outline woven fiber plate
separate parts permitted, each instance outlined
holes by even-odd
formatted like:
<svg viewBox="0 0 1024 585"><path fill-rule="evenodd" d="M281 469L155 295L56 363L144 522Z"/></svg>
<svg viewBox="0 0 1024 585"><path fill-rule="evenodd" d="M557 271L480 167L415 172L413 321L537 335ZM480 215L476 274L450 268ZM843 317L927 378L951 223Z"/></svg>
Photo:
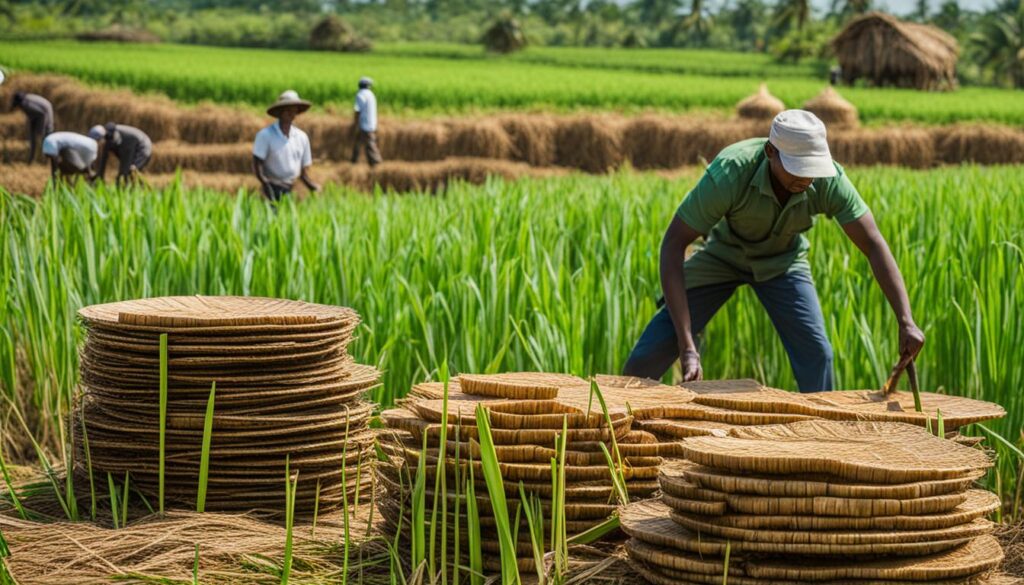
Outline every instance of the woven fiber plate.
<svg viewBox="0 0 1024 585"><path fill-rule="evenodd" d="M677 482L666 483L662 477L661 484L667 504L678 507L681 512L719 515L727 512L762 515L820 515L864 518L882 516L937 514L948 512L967 501L967 493L957 493L913 499L867 499L820 497L800 498L783 498L719 493L697 488L689 492ZM695 512L696 509L721 510L721 512ZM697 507L701 503L714 503L714 507Z"/></svg>
<svg viewBox="0 0 1024 585"><path fill-rule="evenodd" d="M413 411L426 421L438 423L446 419L450 423L475 424L475 412L477 405L481 405L489 412L492 428L515 430L522 429L550 429L561 430L564 424L571 428L601 428L607 425L604 415L597 412L588 414L581 412L570 412L556 401L520 401L512 403L501 401L490 401L478 402L462 400L449 400L446 418L443 400L412 400L401 402L403 406ZM621 412L610 416L613 427L630 426L633 419Z"/></svg>
<svg viewBox="0 0 1024 585"><path fill-rule="evenodd" d="M700 554L725 555L727 541L694 533L675 523L670 517L671 509L661 502L654 499L630 504L620 509L621 527L628 535L653 545ZM966 542L962 539L958 540L920 543L896 543L856 545L789 544L731 541L731 553L744 553L788 554L814 556L873 556L881 554L901 556L917 556L936 553L951 549Z"/></svg>
<svg viewBox="0 0 1024 585"><path fill-rule="evenodd" d="M469 374L459 375L458 380L463 391L468 394L511 399L519 399L542 400L553 399L557 397L559 387L564 386L587 384L585 380L574 376L533 372L519 372L487 375Z"/></svg>
<svg viewBox="0 0 1024 585"><path fill-rule="evenodd" d="M682 386L698 395L715 394L725 394L759 392L767 389L759 381L752 379L728 379L726 380L703 380L686 382Z"/></svg>
<svg viewBox="0 0 1024 585"><path fill-rule="evenodd" d="M424 421L415 414L405 409L393 409L381 412L381 417L389 427L410 432L418 441L425 433L432 442L440 438L441 425ZM561 434L561 429L524 429L518 430L492 429L492 437L495 444L506 445L531 444L538 445L554 445L555 438ZM569 449L575 441L593 442L598 441L609 442L612 435L606 427L597 429L568 429L567 436ZM475 440L479 439L477 426L448 424L448 437L459 441ZM628 426L616 430L616 435L628 433Z"/></svg>
<svg viewBox="0 0 1024 585"><path fill-rule="evenodd" d="M257 297L207 296L162 297L124 301L86 307L78 311L81 318L87 321L155 327L179 328L280 325L284 326L317 324L327 322L349 321L357 318L352 309L290 300Z"/></svg>
<svg viewBox="0 0 1024 585"><path fill-rule="evenodd" d="M938 420L937 413L941 411L943 423L947 429L954 429L972 423L1001 418L1006 414L1002 407L994 403L963 397L926 392L920 392L923 413L916 411L912 392L897 391L883 396L879 391L861 391L838 391L817 393L808 397L811 401L832 407L844 408L853 411L859 418L877 420L904 422L924 427L930 419L933 428L937 428Z"/></svg>
<svg viewBox="0 0 1024 585"><path fill-rule="evenodd" d="M992 522L979 518L967 523L939 529L913 530L890 530L872 531L868 530L846 531L821 530L817 531L785 530L757 530L720 526L714 520L706 521L697 519L690 515L674 513L670 516L676 523L693 532L733 541L778 543L776 544L866 544L912 542L926 542L963 539L989 534L993 527Z"/></svg>
<svg viewBox="0 0 1024 585"><path fill-rule="evenodd" d="M808 395L770 388L761 387L757 390L696 394L694 402L725 409L749 412L800 415L841 420L850 420L857 417L848 409L809 400Z"/></svg>
<svg viewBox="0 0 1024 585"><path fill-rule="evenodd" d="M697 420L652 419L643 421L637 421L637 426L642 429L653 433L659 436L671 439L683 438L695 436L715 436L724 437L729 435L729 430L737 425L709 421Z"/></svg>
<svg viewBox="0 0 1024 585"><path fill-rule="evenodd" d="M302 353L330 347L344 347L352 340L350 335L335 335L321 339L310 341L277 341L261 343L249 342L240 342L233 339L212 344L186 344L177 340L168 342L168 356L194 356L227 355L289 354ZM95 347L114 352L159 358L159 337L155 336L145 342L121 338L90 329L88 333L89 343Z"/></svg>
<svg viewBox="0 0 1024 585"><path fill-rule="evenodd" d="M1001 503L997 495L983 490L971 490L966 493L966 501L948 512L936 514L865 517L822 516L810 515L754 515L725 513L721 515L707 516L685 514L676 510L679 516L689 515L695 521L710 522L722 527L731 527L755 530L803 530L807 531L826 530L925 530L946 528L964 524L992 513L1000 507ZM664 495L664 500L667 504L672 497Z"/></svg>
<svg viewBox="0 0 1024 585"><path fill-rule="evenodd" d="M873 483L902 483L963 477L990 466L991 462L984 453L934 436L923 429L901 423L817 421L804 421L785 425L736 428L731 431L732 437L691 437L680 442L686 458L701 465L733 471L766 474L791 474L822 473L849 480Z"/></svg>
<svg viewBox="0 0 1024 585"><path fill-rule="evenodd" d="M780 497L804 497L821 496L859 498L919 498L965 491L977 480L984 475L984 471L977 471L958 478L901 484L873 484L841 483L837 481L825 481L822 477L805 479L774 476L756 476L734 475L726 471L685 463L676 463L671 467L663 467L663 473L684 478L697 486L721 492Z"/></svg>

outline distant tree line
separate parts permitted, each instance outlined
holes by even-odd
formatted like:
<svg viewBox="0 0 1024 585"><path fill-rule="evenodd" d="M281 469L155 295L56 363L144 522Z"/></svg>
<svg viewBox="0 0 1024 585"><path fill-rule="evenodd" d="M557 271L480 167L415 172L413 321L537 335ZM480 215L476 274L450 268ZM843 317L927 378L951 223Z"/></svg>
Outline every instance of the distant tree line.
<svg viewBox="0 0 1024 585"><path fill-rule="evenodd" d="M491 24L500 19L515 19L531 46L690 47L769 52L781 60L828 59L828 42L848 19L874 9L876 0L831 0L828 10L816 10L809 0L243 0L0 0L0 33L4 36L47 36L112 26L146 28L167 41L199 44L293 48L309 48L311 31L327 15L339 15L361 39L375 42L420 41L479 43ZM1024 87L1024 5L1021 0L1000 0L993 8L983 11L966 9L959 0L917 0L914 11L897 16L938 26L958 38L962 48L961 75L967 82Z"/></svg>

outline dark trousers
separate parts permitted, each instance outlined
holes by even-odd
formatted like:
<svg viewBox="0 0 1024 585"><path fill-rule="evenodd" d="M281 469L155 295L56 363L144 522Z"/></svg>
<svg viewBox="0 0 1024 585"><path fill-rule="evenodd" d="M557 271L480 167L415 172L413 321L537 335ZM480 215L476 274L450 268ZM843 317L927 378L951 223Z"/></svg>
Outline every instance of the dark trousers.
<svg viewBox="0 0 1024 585"><path fill-rule="evenodd" d="M767 312L782 341L801 392L827 391L833 389L833 351L825 331L823 316L812 279L805 273L794 272L763 282L731 282L692 288L686 291L691 319L691 333L697 336L738 287L749 283ZM627 360L625 374L659 380L679 357L679 352L676 333L667 307L663 306L646 327Z"/></svg>
<svg viewBox="0 0 1024 585"><path fill-rule="evenodd" d="M376 132L367 132L359 129L354 145L351 160L352 163L356 163L359 157L360 147L364 148L367 161L371 167L375 166L382 161L381 155L377 145Z"/></svg>
<svg viewBox="0 0 1024 585"><path fill-rule="evenodd" d="M263 192L267 199L273 203L277 203L282 197L291 193L293 188L293 185L283 185L271 182L264 183Z"/></svg>

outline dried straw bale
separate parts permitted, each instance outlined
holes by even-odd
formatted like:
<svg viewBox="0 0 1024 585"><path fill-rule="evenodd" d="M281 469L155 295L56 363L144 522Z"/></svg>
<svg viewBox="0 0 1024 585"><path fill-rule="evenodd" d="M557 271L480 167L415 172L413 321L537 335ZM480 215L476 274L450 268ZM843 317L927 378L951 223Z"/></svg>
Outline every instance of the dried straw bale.
<svg viewBox="0 0 1024 585"><path fill-rule="evenodd" d="M507 132L498 120L486 118L478 118L466 120L454 120L449 123L449 137L447 147L447 154L452 157L475 157L491 159L510 159L513 151L513 144Z"/></svg>
<svg viewBox="0 0 1024 585"><path fill-rule="evenodd" d="M851 128L859 127L859 119L857 109L849 102L840 96L830 85L816 96L803 104L804 109L813 113L824 122L828 129Z"/></svg>
<svg viewBox="0 0 1024 585"><path fill-rule="evenodd" d="M550 166L555 164L556 156L556 134L558 119L552 116L540 114L504 115L499 120L512 141L513 149L511 156L514 160L527 163L533 166Z"/></svg>
<svg viewBox="0 0 1024 585"><path fill-rule="evenodd" d="M11 138L21 138L27 136L27 129L25 116L19 111L14 111L4 114L0 114L0 140Z"/></svg>
<svg viewBox="0 0 1024 585"><path fill-rule="evenodd" d="M942 163L956 164L967 162L981 164L1018 164L1024 161L1024 131L1018 128L994 125L972 124L958 124L950 126L932 129L936 143L937 157Z"/></svg>
<svg viewBox="0 0 1024 585"><path fill-rule="evenodd" d="M76 83L69 83L52 91L48 97L53 104L55 115L63 128L84 133L93 125L106 123L111 121L141 128L153 141L172 140L178 138L178 124L179 107L168 99L151 96L142 98L128 91L114 91L90 89Z"/></svg>
<svg viewBox="0 0 1024 585"><path fill-rule="evenodd" d="M737 113L740 118L745 119L764 121L773 119L775 116L785 110L785 105L781 100L769 93L767 84L762 83L756 93L744 99L737 104Z"/></svg>
<svg viewBox="0 0 1024 585"><path fill-rule="evenodd" d="M166 141L154 144L152 161L146 170L154 174L173 173L180 168L205 173L224 173L247 174L252 172L252 154L251 145L247 143L203 144L195 144Z"/></svg>
<svg viewBox="0 0 1024 585"><path fill-rule="evenodd" d="M299 118L295 124L308 134L313 156L315 160L323 159L339 161L348 160L351 155L354 135L352 122L335 116L313 115Z"/></svg>
<svg viewBox="0 0 1024 585"><path fill-rule="evenodd" d="M589 115L570 118L559 124L556 131L556 165L578 168L591 173L603 173L614 169L621 165L624 159L622 143L622 124L620 119L606 115Z"/></svg>
<svg viewBox="0 0 1024 585"><path fill-rule="evenodd" d="M763 122L733 121L700 117L674 118L657 115L648 115L627 121L623 133L623 151L634 167L639 169L670 168L706 163L714 158L721 149L735 142L756 136L767 135L767 127Z"/></svg>
<svg viewBox="0 0 1024 585"><path fill-rule="evenodd" d="M844 129L828 133L830 149L835 160L845 164L868 165L890 165L914 168L931 168L936 162L936 152L932 132L926 129L907 126L866 130L868 129Z"/></svg>
<svg viewBox="0 0 1024 585"><path fill-rule="evenodd" d="M183 141L197 144L220 143L251 142L259 130L264 124L259 117L254 114L233 108L217 106L212 104L202 104L196 107L182 110L178 118L178 138ZM303 119L298 125L302 126Z"/></svg>
<svg viewBox="0 0 1024 585"><path fill-rule="evenodd" d="M382 124L378 132L378 144L385 161L397 160L414 161L434 161L443 159L448 151L449 130L444 123L437 121L410 121L387 124Z"/></svg>

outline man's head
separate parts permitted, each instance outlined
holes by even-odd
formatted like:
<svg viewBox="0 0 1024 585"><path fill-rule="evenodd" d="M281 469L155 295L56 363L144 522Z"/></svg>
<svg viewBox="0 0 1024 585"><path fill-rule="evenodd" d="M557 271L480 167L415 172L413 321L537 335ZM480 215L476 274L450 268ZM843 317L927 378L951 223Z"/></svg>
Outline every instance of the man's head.
<svg viewBox="0 0 1024 585"><path fill-rule="evenodd" d="M800 193L809 188L814 179L835 176L837 172L828 147L825 125L813 114L803 110L787 110L777 115L773 120L768 143L765 148L773 177L786 190L791 193Z"/></svg>
<svg viewBox="0 0 1024 585"><path fill-rule="evenodd" d="M14 92L12 103L12 109L20 107L24 100L26 93L22 91Z"/></svg>
<svg viewBox="0 0 1024 585"><path fill-rule="evenodd" d="M276 102L270 106L267 110L268 115L278 118L285 123L290 125L297 115L306 111L310 108L311 104L307 101L300 98L297 92L293 90L287 90L281 94Z"/></svg>
<svg viewBox="0 0 1024 585"><path fill-rule="evenodd" d="M359 89L366 89L372 87L374 81L369 77L364 76L359 79L358 85Z"/></svg>
<svg viewBox="0 0 1024 585"><path fill-rule="evenodd" d="M296 117L300 112L299 107L293 105L279 108L277 111L277 116L280 121L285 124L289 124L293 123Z"/></svg>

